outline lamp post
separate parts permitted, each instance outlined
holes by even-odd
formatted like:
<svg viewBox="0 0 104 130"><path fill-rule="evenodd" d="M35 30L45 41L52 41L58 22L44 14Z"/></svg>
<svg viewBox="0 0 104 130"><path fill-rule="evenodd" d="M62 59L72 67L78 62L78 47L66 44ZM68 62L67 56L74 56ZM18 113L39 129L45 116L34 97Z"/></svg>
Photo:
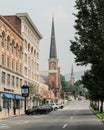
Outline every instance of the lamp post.
<svg viewBox="0 0 104 130"><path fill-rule="evenodd" d="M13 111L14 115L16 115L16 95L14 93L14 98Z"/></svg>
<svg viewBox="0 0 104 130"><path fill-rule="evenodd" d="M24 106L25 115L26 113L26 99L29 95L29 87L27 85L23 85L22 88L22 95L25 99Z"/></svg>

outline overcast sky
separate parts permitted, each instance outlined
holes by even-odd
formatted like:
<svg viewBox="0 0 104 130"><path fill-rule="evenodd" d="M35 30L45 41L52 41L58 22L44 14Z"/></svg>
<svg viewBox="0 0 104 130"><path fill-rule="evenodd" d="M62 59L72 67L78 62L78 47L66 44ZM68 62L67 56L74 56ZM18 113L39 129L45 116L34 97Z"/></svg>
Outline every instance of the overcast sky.
<svg viewBox="0 0 104 130"><path fill-rule="evenodd" d="M43 37L43 38L40 42L40 70L48 70L48 64L50 45L51 34L52 18L52 14L54 14L54 22L55 30L56 42L57 52L57 56L59 60L59 64L61 71L62 74L69 73L71 72L72 65L73 63L74 71L74 72L82 70L86 70L88 68L77 66L76 65L74 61L74 57L76 57L70 51L69 46L70 48L70 44L69 40L72 40L74 36L75 31L73 27L75 18L72 13L76 11L74 7L75 3L75 0L0 0L0 14L3 15L14 15L17 13L28 13L28 14L33 21L35 25L36 25Z"/></svg>

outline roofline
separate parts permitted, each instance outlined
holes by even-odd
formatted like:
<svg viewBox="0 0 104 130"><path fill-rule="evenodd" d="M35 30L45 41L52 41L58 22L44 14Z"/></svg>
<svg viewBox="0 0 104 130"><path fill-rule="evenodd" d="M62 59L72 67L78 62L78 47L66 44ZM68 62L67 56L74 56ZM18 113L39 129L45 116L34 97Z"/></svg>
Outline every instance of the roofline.
<svg viewBox="0 0 104 130"><path fill-rule="evenodd" d="M14 33L16 33L16 35L18 35L23 41L23 38L21 36L11 24L1 15L0 14L0 19L4 22L5 22L6 25L11 28Z"/></svg>
<svg viewBox="0 0 104 130"><path fill-rule="evenodd" d="M32 26L39 37L41 40L43 38L41 34L36 26L33 22L31 18L29 17L28 13L16 13L16 16L20 18L21 20L21 17L26 17L26 18L31 25Z"/></svg>

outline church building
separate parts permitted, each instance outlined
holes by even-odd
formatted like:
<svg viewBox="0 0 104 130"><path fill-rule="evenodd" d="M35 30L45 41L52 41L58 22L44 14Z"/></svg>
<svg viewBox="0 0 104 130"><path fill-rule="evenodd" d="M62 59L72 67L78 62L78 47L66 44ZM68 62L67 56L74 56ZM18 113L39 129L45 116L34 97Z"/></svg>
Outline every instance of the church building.
<svg viewBox="0 0 104 130"><path fill-rule="evenodd" d="M48 78L49 90L53 92L53 97L55 102L57 102L60 96L60 69L58 65L57 51L56 47L55 34L54 22L54 18L52 16L52 23L51 36L50 51L48 62L49 68Z"/></svg>

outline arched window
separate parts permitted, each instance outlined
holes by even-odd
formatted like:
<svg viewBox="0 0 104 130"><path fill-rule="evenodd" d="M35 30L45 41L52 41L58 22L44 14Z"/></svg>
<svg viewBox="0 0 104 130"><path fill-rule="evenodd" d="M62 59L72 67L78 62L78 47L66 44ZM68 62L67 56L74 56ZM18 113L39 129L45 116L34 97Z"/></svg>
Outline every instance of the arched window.
<svg viewBox="0 0 104 130"><path fill-rule="evenodd" d="M14 54L14 43L15 43L13 39L12 41L12 54Z"/></svg>
<svg viewBox="0 0 104 130"><path fill-rule="evenodd" d="M9 46L10 38L8 34L7 39L7 50L9 50Z"/></svg>
<svg viewBox="0 0 104 130"><path fill-rule="evenodd" d="M5 36L5 32L3 30L2 35L2 39L1 43L4 48L4 42Z"/></svg>

